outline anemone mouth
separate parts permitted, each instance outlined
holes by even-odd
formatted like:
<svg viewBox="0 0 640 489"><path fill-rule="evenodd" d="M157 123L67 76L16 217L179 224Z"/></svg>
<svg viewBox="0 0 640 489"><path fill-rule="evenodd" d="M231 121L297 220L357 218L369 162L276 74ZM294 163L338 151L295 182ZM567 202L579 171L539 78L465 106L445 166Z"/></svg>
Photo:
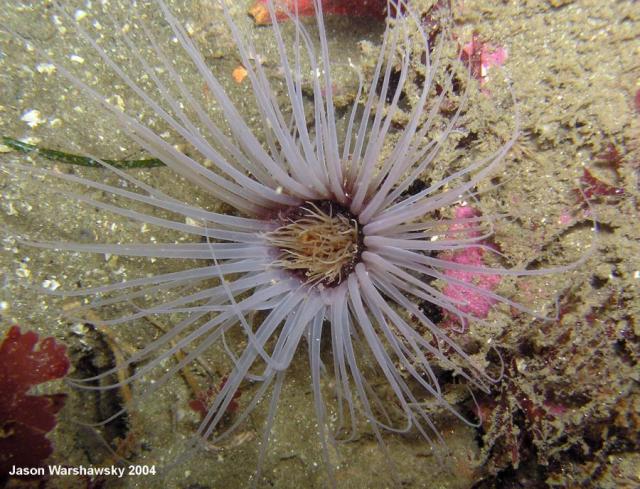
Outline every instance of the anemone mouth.
<svg viewBox="0 0 640 489"><path fill-rule="evenodd" d="M287 208L281 211L276 220L279 226L265 234L266 241L276 252L277 256L272 265L285 270L309 285L320 284L325 287L336 287L346 279L360 261L364 247L364 236L357 216L340 204L332 200L306 201L300 206Z"/></svg>

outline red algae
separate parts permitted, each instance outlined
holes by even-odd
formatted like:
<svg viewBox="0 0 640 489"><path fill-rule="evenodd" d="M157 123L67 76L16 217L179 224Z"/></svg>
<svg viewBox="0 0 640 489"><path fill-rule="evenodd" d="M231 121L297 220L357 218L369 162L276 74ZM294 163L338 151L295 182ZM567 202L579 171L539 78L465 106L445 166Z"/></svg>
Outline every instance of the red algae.
<svg viewBox="0 0 640 489"><path fill-rule="evenodd" d="M371 17L381 19L385 19L387 12L387 0L322 0L322 6L324 14L340 15L356 17ZM278 22L289 19L288 13L297 12L300 17L311 16L315 14L314 4L314 0L278 0L274 1L276 18ZM272 23L271 18L268 8L268 0L257 0L247 12L253 17L256 24L261 25L267 25Z"/></svg>
<svg viewBox="0 0 640 489"><path fill-rule="evenodd" d="M604 151L599 154L596 158L596 161L600 164L607 166L617 171L619 170L623 162L623 158L618 149L613 143L609 143Z"/></svg>
<svg viewBox="0 0 640 489"><path fill-rule="evenodd" d="M33 396L28 394L29 389L36 385L66 376L69 366L65 345L58 344L51 336L39 341L38 335L31 331L22 334L18 326L12 326L0 347L0 482L7 479L11 466L38 467L53 452L53 448L46 435L57 423L56 415L64 405L66 394L61 394Z"/></svg>
<svg viewBox="0 0 640 489"><path fill-rule="evenodd" d="M621 187L616 187L605 182L595 177L586 167L580 180L580 181L584 188L583 192L586 198L590 200L595 197L620 196L624 194L624 189Z"/></svg>
<svg viewBox="0 0 640 489"><path fill-rule="evenodd" d="M206 415L207 415L208 407L217 394L223 389L227 381L227 377L224 377L217 387L211 387L197 393L195 399L189 400L189 405L192 410L200 414L203 420ZM241 390L237 390L234 394L226 410L226 414L233 414L238 410L239 404L237 400L242 394Z"/></svg>

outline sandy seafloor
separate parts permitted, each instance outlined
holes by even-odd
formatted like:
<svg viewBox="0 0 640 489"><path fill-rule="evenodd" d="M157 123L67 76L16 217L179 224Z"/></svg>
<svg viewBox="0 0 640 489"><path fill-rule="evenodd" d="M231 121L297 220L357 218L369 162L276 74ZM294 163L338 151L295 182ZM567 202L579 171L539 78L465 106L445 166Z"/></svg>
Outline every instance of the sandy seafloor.
<svg viewBox="0 0 640 489"><path fill-rule="evenodd" d="M505 310L494 310L483 327L475 326L456 338L479 359L487 357L488 344L497 344L506 362L506 377L479 401L487 416L482 429L470 427L434 408L433 415L449 449L433 449L415 434L384 436L397 478L405 488L536 487L638 487L640 483L638 368L640 253L638 215L638 169L640 165L640 23L640 9L635 1L568 0L510 1L454 1L454 34L465 43L475 30L482 39L509 51L504 71L491 72L483 94L472 88L466 125L478 136L465 154L448 147L430 179L447 171L447 167L491 149L512 127L513 107L490 78L511 78L520 111L522 135L498 174L483 189L499 184L496 190L482 194L477 205L484 212L505 211L515 217L498 227L495 239L509 265L549 266L569 263L585 255L594 238L589 212L580 207L574 190L585 167L599 179L625 191L621 196L594 199L592 210L598 219L597 250L576 270L531 280L504 281L498 292L550 311L557 296L563 313L559 321L543 322ZM82 191L68 183L0 171L3 249L0 255L0 333L14 324L67 343L75 370L82 361L105 367L113 360L110 344L129 353L159 335L153 325L141 322L104 333L61 317L68 300L45 296L37 289L47 280L72 289L77 282L94 285L183 268L184 264L119 257L43 251L18 244L14 237L91 242L145 242L183 239L180 235L130 222L80 204L57 191ZM86 101L57 74L37 65L46 61L0 31L0 135L27 139L47 147L117 159L143 157L144 153L118 130L112 119ZM316 433L307 351L303 344L290 367L264 468L262 488L322 488L326 477ZM245 488L255 467L267 407L261 406L234 435L220 446L192 454L164 475L107 480L103 487ZM102 434L114 444L113 436L127 436L126 456L134 463L164 467L177 459L182 444L197 427L198 417L187 405L193 394L179 375L134 412L126 425ZM52 4L3 1L0 24L7 25L90 78L92 85L161 132L154 115L121 86L73 31L52 23ZM60 383L49 383L38 392L69 392L68 400L55 430L49 435L56 449L50 461L70 466L111 464L113 459L94 433L74 423L77 419L95 419L107 403L119 400L70 390ZM235 84L230 73L240 62L215 10L205 0L174 2L178 17L185 20L208 61L252 125L257 123L248 83ZM382 488L395 485L386 458L365 426L356 440L331 451L339 487ZM339 96L353 98L353 71L344 68L349 57L367 73L383 28L373 21L329 20ZM174 197L212 209L220 206L166 169L133 171L136 177L171 192ZM117 179L101 170L78 169L2 149L0 162L23 162L116 183ZM237 22L266 46L265 65L275 74L275 55L265 28L257 30L245 14L248 1L232 2ZM111 23L95 0L90 8L85 2L63 2L70 13L82 8L101 24L105 44L114 43ZM468 410L468 392L450 378L443 386L452 403ZM142 7L158 40L169 33L149 6ZM46 487L91 487L79 478L52 478ZM204 92L203 82L186 62L182 75L189 86ZM622 156L616 168L597 159L612 144ZM106 4L118 23L125 24L128 12L118 1ZM31 129L21 117L35 108L42 121ZM203 358L219 373L225 369L213 352ZM207 375L199 365L193 375L206 384ZM413 2L417 10L429 2Z"/></svg>

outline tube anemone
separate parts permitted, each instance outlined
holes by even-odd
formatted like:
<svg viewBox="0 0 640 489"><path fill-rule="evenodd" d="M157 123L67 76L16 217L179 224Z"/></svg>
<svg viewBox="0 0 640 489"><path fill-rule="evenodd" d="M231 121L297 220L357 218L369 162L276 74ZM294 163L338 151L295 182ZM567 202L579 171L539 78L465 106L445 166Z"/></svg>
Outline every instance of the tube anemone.
<svg viewBox="0 0 640 489"><path fill-rule="evenodd" d="M469 308L464 298L450 296L436 282L458 286L487 300L538 316L533 310L491 290L456 277L455 272L484 276L525 276L569 270L573 265L541 270L512 269L457 262L444 255L479 248L499 258L499 253L486 242L493 232L495 216L454 217L450 210L462 201L476 201L479 185L499 168L518 137L517 105L510 134L495 151L451 171L415 192L413 185L419 177L431 171L462 124L468 92L454 94L461 64L448 57L446 27L432 42L412 4L402 4L396 17L388 20L376 58L366 77L359 72L355 99L347 109L334 103L335 78L321 3L316 0L312 23L304 22L292 10L287 25L277 23L273 2L267 1L280 80L274 81L253 39L242 32L224 0L218 4L247 75L261 132L251 126L188 32L163 0L154 3L222 117L214 117L188 84L141 17L133 33L119 28L128 59L145 77L137 81L83 23L56 4L56 15L74 29L79 39L92 48L97 61L134 95L147 110L144 118L113 105L81 75L37 46L38 51L70 84L113 117L125 135L193 186L229 210L221 212L183 201L133 175L102 163L120 182L112 184L81 176L6 162L5 171L54 178L93 192L65 194L78 202L132 221L181 233L188 242L114 244L24 240L29 246L55 250L177 260L184 268L109 284L50 293L85 300L67 314L83 319L88 311L98 312L103 326L122 327L152 317L172 324L170 329L113 368L94 376L69 380L81 389L104 391L141 383L134 406L142 406L177 373L213 348L230 366L224 383L212 398L192 442L218 444L232 435L265 398L269 400L259 460L265 456L281 392L293 358L306 342L314 406L325 464L335 484L329 445L356 438L362 418L383 448L385 432L417 432L429 443L444 442L424 402L429 399L470 424L445 398L438 373L444 369L484 392L501 374L492 375L457 343L454 335L423 311L419 304L430 303L460 325L487 321ZM172 134L188 143L189 153L178 150L148 120L149 114ZM231 424L224 419L240 388L250 392ZM102 421L106 424L133 407L128 406ZM407 91L413 93L409 109L402 104ZM386 400L378 391L381 378L387 387ZM466 91L475 86L467 78ZM453 99L455 109L444 108Z"/></svg>

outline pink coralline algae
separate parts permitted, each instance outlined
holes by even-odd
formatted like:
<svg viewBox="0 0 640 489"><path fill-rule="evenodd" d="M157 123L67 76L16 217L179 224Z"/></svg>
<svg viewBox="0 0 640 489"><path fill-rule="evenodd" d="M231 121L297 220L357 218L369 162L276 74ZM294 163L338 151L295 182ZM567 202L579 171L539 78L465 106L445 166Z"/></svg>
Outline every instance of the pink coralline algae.
<svg viewBox="0 0 640 489"><path fill-rule="evenodd" d="M385 19L387 12L387 0L322 0L322 9L325 14L341 15L357 17L371 17ZM300 17L315 15L314 0L274 0L276 19L279 22L289 18L287 13L293 14L296 12ZM271 23L271 17L268 8L268 0L257 0L249 10L249 14L253 17L256 24L265 25Z"/></svg>
<svg viewBox="0 0 640 489"><path fill-rule="evenodd" d="M12 326L0 346L0 483L8 478L8 473L13 465L24 467L38 467L54 451L51 442L44 436L56 426L56 415L64 405L66 394L32 396L28 394L29 389L38 384L64 377L69 369L69 361L66 355L66 347L57 343L53 338L49 337L39 341L38 335L31 331L22 334L18 326Z"/></svg>
<svg viewBox="0 0 640 489"><path fill-rule="evenodd" d="M462 302L458 307L460 311L470 314L478 318L486 318L491 308L497 301L479 291L458 283L447 283L442 292L453 300ZM491 274L482 274L459 270L447 270L444 275L461 282L467 283L485 291L493 291L500 282L500 276ZM461 249L452 253L441 254L440 258L460 264L478 267L486 267L484 256L486 249L478 246ZM470 229L477 225L472 220L451 226L449 233L454 234L459 238L462 232L466 238L479 237L480 231ZM470 219L480 216L480 212L470 206L458 206L455 211L455 219ZM459 321L457 317L448 317L449 321Z"/></svg>
<svg viewBox="0 0 640 489"><path fill-rule="evenodd" d="M461 52L461 59L470 70L473 77L476 78L483 86L488 80L488 74L489 68L503 65L508 57L507 50L500 46L496 46L482 41L477 33L474 33L470 42L463 45Z"/></svg>

